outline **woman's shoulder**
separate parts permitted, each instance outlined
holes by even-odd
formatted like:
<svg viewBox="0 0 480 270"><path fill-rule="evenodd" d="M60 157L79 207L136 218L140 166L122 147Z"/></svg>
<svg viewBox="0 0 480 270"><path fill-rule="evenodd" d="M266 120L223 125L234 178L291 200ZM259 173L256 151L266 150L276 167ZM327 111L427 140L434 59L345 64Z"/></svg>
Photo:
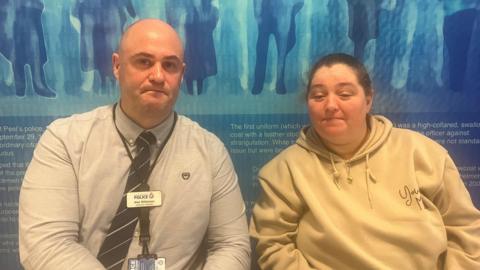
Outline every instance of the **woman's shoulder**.
<svg viewBox="0 0 480 270"><path fill-rule="evenodd" d="M434 137L430 138L425 133L409 129L399 128L393 128L390 135L390 143L400 145L406 149L413 148L417 151L423 151L428 152L434 155L444 154L448 152L441 143L444 143L444 140L440 139L435 140Z"/></svg>
<svg viewBox="0 0 480 270"><path fill-rule="evenodd" d="M269 169L283 167L287 168L291 166L298 166L299 164L303 164L307 163L311 158L311 153L307 150L297 144L292 144L279 152L263 166L263 169L267 170Z"/></svg>

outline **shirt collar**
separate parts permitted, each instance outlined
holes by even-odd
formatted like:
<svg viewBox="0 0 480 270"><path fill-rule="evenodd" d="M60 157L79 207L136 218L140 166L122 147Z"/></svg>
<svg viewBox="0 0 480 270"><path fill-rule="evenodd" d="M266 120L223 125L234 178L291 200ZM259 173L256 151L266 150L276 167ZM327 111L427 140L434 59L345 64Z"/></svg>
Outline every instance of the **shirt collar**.
<svg viewBox="0 0 480 270"><path fill-rule="evenodd" d="M115 122L120 132L124 137L126 139L126 143L130 146L135 146L136 138L145 130L137 124L125 114L118 103L115 107ZM174 113L172 112L164 121L155 127L148 130L153 133L157 140L157 145L160 145L167 137L169 132L172 127L174 120Z"/></svg>

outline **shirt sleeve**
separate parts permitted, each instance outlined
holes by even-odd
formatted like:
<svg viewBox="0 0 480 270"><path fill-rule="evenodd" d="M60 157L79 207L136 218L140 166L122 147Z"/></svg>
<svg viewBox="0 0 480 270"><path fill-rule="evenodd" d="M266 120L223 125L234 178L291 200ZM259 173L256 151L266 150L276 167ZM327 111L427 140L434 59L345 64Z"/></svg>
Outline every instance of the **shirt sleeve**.
<svg viewBox="0 0 480 270"><path fill-rule="evenodd" d="M208 251L206 263L203 269L207 270L222 269L237 270L250 269L250 255L251 251L245 212L245 206L238 183L238 180L231 160L223 144L217 154L213 154L218 158L214 160L213 187L213 192L210 211L210 220L207 233L207 241Z"/></svg>
<svg viewBox="0 0 480 270"><path fill-rule="evenodd" d="M32 160L29 165L22 184L19 200L19 247L21 263L26 270L33 269L63 270L65 269L80 270L105 269L84 246L78 244L80 223L77 182L71 160L62 141L48 128L37 144Z"/></svg>
<svg viewBox="0 0 480 270"><path fill-rule="evenodd" d="M274 160L261 169L259 176L259 180L262 190L262 192L253 209L252 218L250 224L250 234L256 242L256 251L258 258L258 263L261 269L284 270L295 270L300 269L304 270L313 269L309 264L301 251L297 249L295 241L297 234L298 223L303 211L302 201L295 189L291 175L286 162Z"/></svg>
<svg viewBox="0 0 480 270"><path fill-rule="evenodd" d="M444 258L444 269L480 269L480 213L473 204L470 196L460 176L458 171L451 158L447 155L444 174L443 184L435 194L433 200L437 206L442 216L445 225L447 236L447 251Z"/></svg>

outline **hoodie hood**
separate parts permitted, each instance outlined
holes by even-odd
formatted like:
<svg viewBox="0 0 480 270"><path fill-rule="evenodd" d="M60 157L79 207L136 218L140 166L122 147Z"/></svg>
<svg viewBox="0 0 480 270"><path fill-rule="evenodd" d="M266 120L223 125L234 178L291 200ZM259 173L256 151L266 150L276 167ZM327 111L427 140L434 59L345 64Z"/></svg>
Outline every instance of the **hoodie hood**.
<svg viewBox="0 0 480 270"><path fill-rule="evenodd" d="M393 127L392 122L383 116L375 115L374 116L368 115L367 120L370 128L370 132L367 139L348 162L353 162L365 158L367 154L370 154L379 148L387 139ZM331 159L335 161L342 161L343 159L334 153L329 151L322 142L322 140L311 126L307 126L302 129L298 139L297 138L296 144L310 151L314 152L322 158Z"/></svg>
<svg viewBox="0 0 480 270"><path fill-rule="evenodd" d="M370 129L368 137L363 144L351 158L347 160L344 159L327 149L323 143L322 140L311 126L303 128L296 143L307 150L315 153L318 157L330 163L332 171L332 179L338 188L340 189L341 174L337 168L337 166L345 166L347 172L346 179L350 184L355 180L362 180L360 179L354 179L350 172L351 167L359 164L364 163L365 176L364 178L366 185L370 207L373 208L371 196L369 188L369 183L377 183L377 180L370 168L369 163L369 157L378 149L382 146L389 136L393 127L392 122L385 117L376 115L374 116L368 115L367 119Z"/></svg>

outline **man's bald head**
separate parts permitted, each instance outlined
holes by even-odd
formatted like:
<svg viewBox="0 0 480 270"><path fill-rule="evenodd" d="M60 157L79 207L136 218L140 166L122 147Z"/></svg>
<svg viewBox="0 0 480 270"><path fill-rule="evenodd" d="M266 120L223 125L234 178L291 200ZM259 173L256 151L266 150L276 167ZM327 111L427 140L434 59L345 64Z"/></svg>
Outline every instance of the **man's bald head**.
<svg viewBox="0 0 480 270"><path fill-rule="evenodd" d="M141 42L142 37L146 35L157 35L162 37L174 47L178 47L181 58L183 61L183 45L181 40L177 32L170 25L163 21L159 19L149 18L151 19L144 19L137 21L130 25L128 27L124 32L120 40L118 48L118 53L122 55L122 51Z"/></svg>

